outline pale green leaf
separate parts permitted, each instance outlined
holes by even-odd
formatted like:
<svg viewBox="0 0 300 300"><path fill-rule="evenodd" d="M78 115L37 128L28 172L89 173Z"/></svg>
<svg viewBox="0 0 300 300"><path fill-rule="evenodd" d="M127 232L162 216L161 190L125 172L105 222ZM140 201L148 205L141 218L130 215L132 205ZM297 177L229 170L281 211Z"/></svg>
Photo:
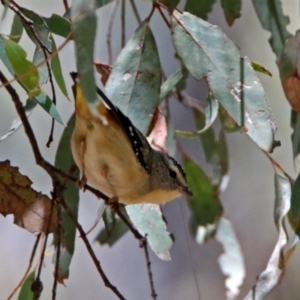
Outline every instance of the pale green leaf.
<svg viewBox="0 0 300 300"><path fill-rule="evenodd" d="M221 243L223 247L223 252L218 259L221 270L225 277L226 297L227 300L234 300L238 296L240 292L240 288L244 280L245 276L245 266L242 251L231 222L224 218L221 218L218 223L218 225L215 237L217 241Z"/></svg>
<svg viewBox="0 0 300 300"><path fill-rule="evenodd" d="M10 38L16 42L17 43L18 43L22 36L23 30L23 26L22 22L20 18L16 13L13 19L13 22L11 27Z"/></svg>
<svg viewBox="0 0 300 300"><path fill-rule="evenodd" d="M252 0L255 10L260 21L264 29L268 30L271 34L269 41L273 51L278 58L280 56L283 49L285 43L287 39L290 35L286 28L290 22L289 18L283 14L281 1L279 0L266 1L256 0Z"/></svg>
<svg viewBox="0 0 300 300"><path fill-rule="evenodd" d="M143 204L139 205L128 205L125 207L128 214L133 224L142 236L146 238L148 243L150 247L159 258L163 260L170 260L170 255L169 251L173 243L169 233L167 230L166 223L164 222L160 207L158 205L150 204Z"/></svg>
<svg viewBox="0 0 300 300"><path fill-rule="evenodd" d="M44 16L44 21L45 21L49 29L52 33L66 38L67 37L68 37L71 32L71 22L67 19L63 17L56 14L52 14L50 18L45 18Z"/></svg>
<svg viewBox="0 0 300 300"><path fill-rule="evenodd" d="M33 298L33 293L31 290L31 286L35 279L35 272L33 271L28 275L21 288L18 298L18 300L32 300Z"/></svg>
<svg viewBox="0 0 300 300"><path fill-rule="evenodd" d="M80 81L83 93L87 101L90 105L96 105L100 101L97 96L96 91L95 85L94 70L94 42L96 33L97 19L95 12L96 8L95 1L93 0L84 1L78 0L73 0L73 5L71 9L72 23L72 28L74 36L76 55L77 70L79 74Z"/></svg>
<svg viewBox="0 0 300 300"><path fill-rule="evenodd" d="M170 92L178 83L183 77L183 70L181 69L179 69L171 75L168 78L162 85L160 89L160 93L159 100L162 101L165 99Z"/></svg>
<svg viewBox="0 0 300 300"><path fill-rule="evenodd" d="M112 70L106 85L107 96L111 99L114 104L118 106L123 113L128 116L133 123L143 134L147 133L155 109L159 103L159 99L161 80L161 71L158 53L155 41L147 22L143 22L122 50Z"/></svg>
<svg viewBox="0 0 300 300"><path fill-rule="evenodd" d="M273 147L275 130L276 128L273 116L268 105L265 93L260 82L251 66L249 59L239 57L239 50L225 35L220 29L188 13L182 13L174 12L172 16L172 23L173 41L177 52L185 65L189 71L196 79L200 80L205 77L210 89L214 96L222 105L239 125L243 125L246 132L253 141L265 151L272 151Z"/></svg>

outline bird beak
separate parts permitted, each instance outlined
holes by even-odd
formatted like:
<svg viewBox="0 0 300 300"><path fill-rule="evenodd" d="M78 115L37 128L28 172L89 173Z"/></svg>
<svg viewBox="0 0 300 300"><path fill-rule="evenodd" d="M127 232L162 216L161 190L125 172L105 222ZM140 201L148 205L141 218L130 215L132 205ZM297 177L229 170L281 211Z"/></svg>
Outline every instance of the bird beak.
<svg viewBox="0 0 300 300"><path fill-rule="evenodd" d="M182 195L191 196L193 196L193 192L186 186L181 186L179 190Z"/></svg>

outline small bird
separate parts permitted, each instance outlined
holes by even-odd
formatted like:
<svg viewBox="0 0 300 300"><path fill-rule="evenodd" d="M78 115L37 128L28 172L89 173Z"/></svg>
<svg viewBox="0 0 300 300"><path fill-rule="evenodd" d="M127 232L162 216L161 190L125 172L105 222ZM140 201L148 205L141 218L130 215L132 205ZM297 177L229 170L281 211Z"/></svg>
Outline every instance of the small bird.
<svg viewBox="0 0 300 300"><path fill-rule="evenodd" d="M145 137L119 109L106 96L98 87L97 92L101 101L94 113L89 107L83 95L79 80L78 73L72 72L71 76L74 82L73 89L75 100L76 123L71 140L71 148L74 159L82 174L80 185L83 186L87 181L113 201L125 204L134 204L145 203L162 204L170 201L182 195L193 195L187 185L185 173L179 163L173 158L166 154L152 148Z"/></svg>

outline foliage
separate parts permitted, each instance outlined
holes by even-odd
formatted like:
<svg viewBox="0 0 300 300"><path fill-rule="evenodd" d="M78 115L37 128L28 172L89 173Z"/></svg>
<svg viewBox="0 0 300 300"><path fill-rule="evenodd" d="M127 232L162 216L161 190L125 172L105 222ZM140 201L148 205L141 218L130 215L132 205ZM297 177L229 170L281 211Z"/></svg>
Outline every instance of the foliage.
<svg viewBox="0 0 300 300"><path fill-rule="evenodd" d="M113 65L94 61L97 21L97 12L109 3L115 10L120 1L95 1L73 0L71 7L65 6L65 12L47 16L22 7L13 1L6 4L2 1L3 6L14 13L10 35L0 34L0 60L14 79L8 83L0 70L1 87L7 89L16 107L19 117L13 123L9 131L0 140L3 144L23 124L37 163L48 173L54 186L50 198L32 189L30 179L7 161L0 162L0 211L1 215L13 214L16 224L31 232L43 233L46 237L54 232L55 259L53 291L57 282L62 284L69 276L73 256L76 251L76 234L78 230L105 284L120 299L125 299L105 274L78 220L79 198L79 171L71 155L70 140L76 118L73 114L68 122L64 121L58 108L56 91L57 86L65 98L69 98L66 73L60 60L60 51L69 43L74 43L76 64L82 86L83 93L90 107L94 107L99 100L96 94L94 71L98 71L105 86L107 95L144 135L148 135L152 146L164 151L172 152L177 141L189 185L195 194L189 198L191 234L199 245L213 238L221 243L224 251L219 258L220 269L225 276L226 299L235 299L238 295L246 273L242 251L232 225L224 216L222 195L229 181L229 158L226 135L237 131L246 134L260 149L270 161L274 169L275 181L274 223L278 233L278 239L266 268L258 277L253 289L246 295L245 299L263 299L280 281L284 275L286 264L293 253L299 238L299 175L295 182L279 164L269 155L280 143L275 140L276 123L257 72L273 76L265 66L241 55L239 49L221 29L206 20L216 1L188 0L182 13L177 8L179 0L152 1L149 15L142 22L133 0L131 4L139 25L126 42L125 29L121 32L123 40L122 48ZM167 224L160 206L153 204L141 204L124 206L112 205L104 194L85 184L86 189L101 199L97 223L103 218L104 224L96 239L101 245L106 244L112 247L130 230L134 237L138 239L145 252L152 298L156 298L147 244L161 260L171 260L170 250L175 241L167 228ZM271 33L269 41L277 61L284 92L292 108L291 115L293 158L298 157L300 146L300 80L298 59L299 31L293 36L287 29L289 18L283 14L280 1L253 1L253 5L263 28ZM56 152L54 166L41 155L28 119L38 103L53 121L48 145L52 142L54 125L67 123ZM176 59L180 62L180 68L166 78L156 41L159 32L154 32L151 24L154 12L166 23ZM172 129L170 104L175 99L190 110L197 129L184 130L180 128ZM221 0L220 4L229 27L241 16L242 0ZM209 170L201 165L180 145L189 139L200 139ZM187 79L192 77L207 84L208 91L206 99L193 99L185 88ZM19 297L31 298L30 283L32 290L40 281L40 269L29 274L22 287ZM25 91L28 98L25 106L21 105L19 97L12 88L11 82L17 82ZM26 35L34 43L34 53L29 53L22 45L22 38ZM295 234L291 244L286 231L287 221ZM43 87L48 83L51 88L51 96ZM163 108L165 117L159 112L158 107ZM63 43L57 47L57 41L62 39ZM47 241L47 237L42 250L44 254ZM112 57L111 48L107 56ZM42 254L40 266L44 263ZM120 5L127 5L124 0Z"/></svg>

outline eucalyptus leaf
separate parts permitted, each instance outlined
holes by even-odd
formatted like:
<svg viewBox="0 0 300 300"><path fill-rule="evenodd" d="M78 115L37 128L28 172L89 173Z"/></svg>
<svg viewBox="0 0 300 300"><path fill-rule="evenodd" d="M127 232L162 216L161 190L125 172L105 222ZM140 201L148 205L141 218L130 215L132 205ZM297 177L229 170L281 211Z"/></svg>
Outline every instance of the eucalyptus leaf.
<svg viewBox="0 0 300 300"><path fill-rule="evenodd" d="M34 12L25 8L20 7L21 12L28 18L33 21L33 28L35 33L34 35L29 25L25 24L24 25L25 30L29 37L36 46L36 47L33 59L33 64L37 65L45 61L46 57L51 51L52 47L50 37L50 32L46 23L42 17ZM45 63L38 67L40 79L40 84L44 84L47 82L49 74L48 71L47 64ZM43 45L42 47L41 42ZM46 48L47 50L43 49Z"/></svg>
<svg viewBox="0 0 300 300"><path fill-rule="evenodd" d="M223 9L226 20L229 26L230 26L233 24L234 20L240 17L241 13L241 0L221 0L221 4Z"/></svg>
<svg viewBox="0 0 300 300"><path fill-rule="evenodd" d="M122 50L111 72L108 80L106 84L106 89L107 95L112 101L124 113L143 134L147 134L155 108L159 105L159 100L161 80L161 71L159 58L155 40L146 20L138 28Z"/></svg>
<svg viewBox="0 0 300 300"><path fill-rule="evenodd" d="M174 12L172 15L172 37L177 52L188 70L198 81L205 77L210 89L214 96L222 105L239 125L243 125L246 132L255 143L265 151L272 151L273 147L275 130L276 128L274 119L267 102L266 96L260 82L251 66L249 59L239 57L239 50L225 35L220 29L188 13L182 13Z"/></svg>
<svg viewBox="0 0 300 300"><path fill-rule="evenodd" d="M62 208L60 214L61 230L60 241L61 245L59 263L59 278L55 278L60 282L69 277L69 268L75 248L76 226L65 211ZM74 161L71 149L70 142L74 127L76 118L74 114L70 119L61 137L55 158L55 166L64 172L71 175L77 179L79 176L79 171ZM79 201L79 190L74 181L67 180L64 187L63 194L64 201L65 201L73 215L77 218ZM55 245L57 245L57 240L58 238L55 234ZM65 179L61 178L63 183Z"/></svg>
<svg viewBox="0 0 300 300"><path fill-rule="evenodd" d="M252 0L252 2L258 17L264 29L268 30L271 34L269 41L273 51L276 54L277 58L280 56L286 41L290 35L286 28L290 21L288 17L283 14L282 5L281 0L264 1L258 0Z"/></svg>
<svg viewBox="0 0 300 300"><path fill-rule="evenodd" d="M73 0L73 5L71 9L72 24L72 28L74 36L75 47L76 53L77 69L79 74L80 82L84 95L87 101L91 106L95 106L100 101L97 96L96 91L95 85L94 70L94 43L95 39L97 22L97 18L95 13L96 9L95 1L91 0L85 1L77 0Z"/></svg>
<svg viewBox="0 0 300 300"><path fill-rule="evenodd" d="M216 0L187 0L186 3L184 11L188 12L197 16L205 20L207 20L208 16L208 12L209 14L212 10L213 5L215 4Z"/></svg>
<svg viewBox="0 0 300 300"><path fill-rule="evenodd" d="M35 279L35 272L33 271L28 275L26 279L22 285L18 298L18 300L32 300L33 298L33 293L31 290L31 286Z"/></svg>
<svg viewBox="0 0 300 300"><path fill-rule="evenodd" d="M161 259L166 261L171 259L169 251L173 243L163 218L159 205L149 204L142 204L140 205L128 205L125 207L131 221L136 228L142 236L146 238L149 245L156 255Z"/></svg>
<svg viewBox="0 0 300 300"><path fill-rule="evenodd" d="M63 17L56 14L52 14L50 18L46 18L46 17L43 18L47 25L49 29L49 31L53 33L62 37L68 37L71 32L71 22L67 19Z"/></svg>
<svg viewBox="0 0 300 300"><path fill-rule="evenodd" d="M170 92L180 81L183 77L183 70L181 69L179 69L171 75L168 78L162 85L160 89L160 93L159 100L162 101L165 99Z"/></svg>
<svg viewBox="0 0 300 300"><path fill-rule="evenodd" d="M13 40L17 43L18 43L22 36L23 32L23 26L22 22L20 18L17 14L15 14L13 20L12 26L11 27L10 38Z"/></svg>

